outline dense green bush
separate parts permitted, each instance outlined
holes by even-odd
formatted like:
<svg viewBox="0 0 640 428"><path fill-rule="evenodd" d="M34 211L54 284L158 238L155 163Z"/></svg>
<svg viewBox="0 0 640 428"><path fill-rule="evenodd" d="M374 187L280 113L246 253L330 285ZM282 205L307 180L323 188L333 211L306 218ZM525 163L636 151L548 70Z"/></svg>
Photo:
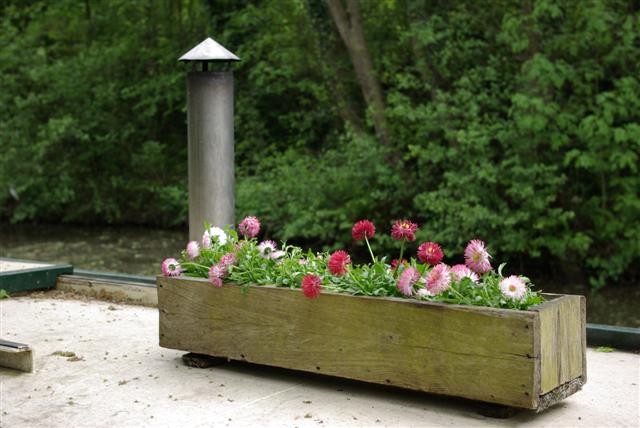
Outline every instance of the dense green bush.
<svg viewBox="0 0 640 428"><path fill-rule="evenodd" d="M83 2L33 0L0 2L0 144L0 213L4 219L178 225L186 222L186 145L184 69L175 58L209 34L243 58L236 68L237 213L261 215L269 236L332 248L353 246L348 231L353 220L369 217L385 232L394 218L409 217L421 223L420 238L439 241L452 256L469 238L484 238L499 258L561 272L579 280L589 278L596 287L623 277L630 282L638 278L640 219L638 156L640 152L640 5L634 0L546 0L475 2L442 2L429 0L361 2L365 38L384 99L388 141L381 140L371 105L325 3L299 0L266 0L261 2L192 0ZM380 235L375 244L383 248L390 243Z"/></svg>
<svg viewBox="0 0 640 428"><path fill-rule="evenodd" d="M205 31L206 23L202 5L195 1L193 9L177 15L174 7L156 8L151 1L144 4L125 1L102 3L68 1L42 2L16 2L5 6L0 23L0 75L3 81L0 96L0 140L2 144L0 209L14 221L37 220L72 222L159 222L165 224L183 223L186 210L183 202L186 196L186 155L184 139L184 87L181 70L176 63L176 53ZM9 194L10 188L19 200L18 204Z"/></svg>
<svg viewBox="0 0 640 428"><path fill-rule="evenodd" d="M416 165L416 182L427 184L416 196L414 209L425 216L427 234L451 246L459 246L467 236L482 236L501 252L526 257L549 256L568 272L576 265L588 268L593 285L603 285L606 279L622 274L640 254L640 200L637 195L640 184L637 168L640 140L640 45L638 11L628 2L574 2L534 1L529 13L508 10L498 19L487 19L485 14L462 7L442 15L433 15L411 29L416 48L429 53L431 74L446 77L446 84L431 85L428 79L420 79L420 70L408 69L398 75L390 93L391 117L400 130L412 130L404 139ZM450 62L453 55L466 66L460 69Z"/></svg>

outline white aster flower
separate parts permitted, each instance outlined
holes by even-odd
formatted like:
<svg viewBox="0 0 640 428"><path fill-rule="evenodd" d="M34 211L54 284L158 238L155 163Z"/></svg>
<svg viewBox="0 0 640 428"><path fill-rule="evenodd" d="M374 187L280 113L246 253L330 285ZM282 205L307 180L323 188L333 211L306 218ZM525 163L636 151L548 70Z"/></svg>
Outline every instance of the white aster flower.
<svg viewBox="0 0 640 428"><path fill-rule="evenodd" d="M527 288L525 283L522 279L515 275L508 276L510 277L502 279L499 285L501 291L504 296L513 300L521 300L525 297L527 292Z"/></svg>
<svg viewBox="0 0 640 428"><path fill-rule="evenodd" d="M270 240L266 240L262 242L257 246L257 247L262 257L267 259L272 258L272 254L277 251L277 245L274 241Z"/></svg>
<svg viewBox="0 0 640 428"><path fill-rule="evenodd" d="M225 245L228 239L227 235L224 230L218 227L211 227L207 230L205 230L202 240L203 248L210 248L211 244L215 242L219 245Z"/></svg>
<svg viewBox="0 0 640 428"><path fill-rule="evenodd" d="M417 290L416 294L419 298L423 298L432 297L435 295L426 288L421 288Z"/></svg>
<svg viewBox="0 0 640 428"><path fill-rule="evenodd" d="M281 258L286 255L285 251L279 250L275 250L277 251L273 251L270 256L272 260L277 260Z"/></svg>

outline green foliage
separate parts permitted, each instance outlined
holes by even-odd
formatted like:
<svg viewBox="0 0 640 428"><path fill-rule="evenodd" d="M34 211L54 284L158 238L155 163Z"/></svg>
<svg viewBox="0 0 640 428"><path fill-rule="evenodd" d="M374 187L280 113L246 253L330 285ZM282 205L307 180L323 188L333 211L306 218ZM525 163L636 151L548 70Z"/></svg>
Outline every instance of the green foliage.
<svg viewBox="0 0 640 428"><path fill-rule="evenodd" d="M187 216L186 145L184 67L176 63L177 57L209 34L243 58L235 67L236 115L237 213L260 215L268 235L327 250L343 247L366 258L364 247L354 247L348 233L353 219L370 218L380 229L373 250L388 251L393 241L385 235L393 219L410 218L420 223L419 239L439 241L449 257L457 257L469 238L485 239L495 254L515 265L541 266L544 273L562 274L571 281L590 280L593 286L638 278L640 255L640 173L640 15L637 1L496 0L490 8L478 1L432 2L428 0L361 2L366 40L384 95L390 143L383 147L374 136L371 116L349 56L323 3L303 0L223 1L187 0L145 1L13 1L0 4L0 143L0 217L13 221L94 222L184 225Z"/></svg>
<svg viewBox="0 0 640 428"><path fill-rule="evenodd" d="M389 205L389 197L395 193L407 194L398 172L385 163L386 150L370 137L345 136L341 139L339 147L317 152L306 150L289 150L276 157L266 159L261 163L262 169L257 174L243 179L237 184L237 195L240 214L257 215L266 225L266 233L288 241L293 239L325 243L325 249L334 249L340 246L352 245L350 232L354 219L369 215L375 220L402 216L404 212L401 203Z"/></svg>
<svg viewBox="0 0 640 428"><path fill-rule="evenodd" d="M186 153L182 143L184 132L183 120L184 92L181 69L175 63L176 55L205 32L204 6L195 1L188 10L175 11L177 3L131 2L122 0L107 3L89 2L33 2L27 7L21 1L4 5L0 21L0 73L3 83L0 99L0 139L3 153L0 171L0 209L14 221L33 220L88 222L92 221L179 224L186 211ZM20 203L12 202L8 189L13 189Z"/></svg>
<svg viewBox="0 0 640 428"><path fill-rule="evenodd" d="M314 275L320 279L324 291L369 296L408 298L457 304L524 310L543 302L542 297L527 284L525 296L520 300L509 298L502 293L499 284L504 279L502 275L503 265L496 272L492 271L481 275L478 284L466 277L459 280L451 273L451 285L438 295L418 293L421 289L426 290L425 281L432 267L425 264L418 264L413 258L409 265L402 265L395 270L385 262L385 257L368 264L348 265L344 274L335 276L328 267L329 253L306 251L296 246L283 244L282 249L264 247L255 240L239 240L236 231L226 229L226 239L213 241L210 247L201 248L197 256L191 259L184 250L180 256L178 272L186 276L208 278L216 286L223 286L222 280L244 286L247 293L249 285L266 285L299 289L305 276ZM420 277L412 286L412 296L406 296L401 293L397 284L402 271L410 266L416 269ZM224 262L224 257L232 256L233 263ZM210 272L212 265L219 269L215 275ZM209 225L205 225L205 231L211 231ZM522 277L523 281L528 282L526 278Z"/></svg>
<svg viewBox="0 0 640 428"><path fill-rule="evenodd" d="M502 19L488 18L486 13L463 2L447 11L439 10L414 24L406 37L429 58L427 64L399 71L389 95L391 116L398 135L402 135L416 167L416 183L424 183L414 198L415 217L423 221L422 237L438 240L450 252L472 236L486 239L495 251L515 261L540 257L569 274L576 264L591 276L592 285L600 286L629 270L640 254L639 233L640 200L637 191L640 185L636 164L639 152L640 49L638 10L627 2L563 2L531 1L529 13L505 1ZM452 55L463 55L451 63Z"/></svg>
<svg viewBox="0 0 640 428"><path fill-rule="evenodd" d="M284 245L285 255L277 260L263 257L261 252L253 242L242 247L237 253L238 265L230 268L229 280L236 283L246 285L252 284L263 285L274 285L282 287L299 288L302 279L306 274L326 270L326 261L323 257L312 252L304 252L298 247ZM304 264L299 262L304 259Z"/></svg>
<svg viewBox="0 0 640 428"><path fill-rule="evenodd" d="M2 299L9 298L9 294L4 289L0 289L0 299Z"/></svg>

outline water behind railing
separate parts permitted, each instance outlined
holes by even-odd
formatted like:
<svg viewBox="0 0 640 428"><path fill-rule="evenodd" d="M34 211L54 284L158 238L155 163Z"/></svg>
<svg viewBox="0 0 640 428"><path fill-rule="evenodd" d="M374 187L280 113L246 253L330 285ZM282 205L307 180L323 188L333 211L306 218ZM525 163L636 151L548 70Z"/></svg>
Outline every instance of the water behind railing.
<svg viewBox="0 0 640 428"><path fill-rule="evenodd" d="M8 257L32 260L69 263L79 269L125 273L137 275L156 275L160 273L160 265L163 259L169 257L177 257L187 241L188 230L167 230L136 227L118 227L102 226L98 227L57 225L15 225L1 224L0 229L0 245L3 257Z"/></svg>
<svg viewBox="0 0 640 428"><path fill-rule="evenodd" d="M20 225L0 224L0 256L31 260L69 263L79 269L154 276L160 273L160 264L165 257L177 257L187 242L188 232L186 228L170 230L135 227L116 227L102 226L98 227L59 225ZM538 283L532 274L533 281L540 288L547 292L574 294L582 294L587 296L587 321L593 323L640 327L640 285L625 286L609 285L595 293L587 286L566 284Z"/></svg>

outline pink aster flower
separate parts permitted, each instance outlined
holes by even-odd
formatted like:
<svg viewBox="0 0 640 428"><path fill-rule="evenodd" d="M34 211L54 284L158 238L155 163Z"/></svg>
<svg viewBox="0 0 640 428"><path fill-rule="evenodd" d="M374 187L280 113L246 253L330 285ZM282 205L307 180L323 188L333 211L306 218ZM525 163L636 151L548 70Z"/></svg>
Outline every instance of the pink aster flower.
<svg viewBox="0 0 640 428"><path fill-rule="evenodd" d="M228 271L228 268L236 263L236 258L235 254L231 253L226 253L228 254L223 255L219 261L218 265L223 269L225 276Z"/></svg>
<svg viewBox="0 0 640 428"><path fill-rule="evenodd" d="M456 280L457 281L461 281L464 277L470 278L472 282L478 284L479 278L477 274L471 270L465 265L461 264L457 264L451 268L451 272Z"/></svg>
<svg viewBox="0 0 640 428"><path fill-rule="evenodd" d="M503 295L508 298L512 300L521 300L525 297L527 292L527 288L525 282L519 277L515 275L512 275L508 277L501 280L499 286Z"/></svg>
<svg viewBox="0 0 640 428"><path fill-rule="evenodd" d="M209 281L216 287L222 287L223 282L222 279L226 273L224 267L220 266L219 264L215 264L210 267L208 274Z"/></svg>
<svg viewBox="0 0 640 428"><path fill-rule="evenodd" d="M352 236L354 240L364 240L365 238L370 239L375 236L375 226L371 221L367 220L361 220L356 222L352 228Z"/></svg>
<svg viewBox="0 0 640 428"><path fill-rule="evenodd" d="M200 250L198 242L194 241L192 241L187 244L186 249L187 256L192 260L198 257Z"/></svg>
<svg viewBox="0 0 640 428"><path fill-rule="evenodd" d="M417 224L405 219L406 220L397 220L393 223L391 231L391 235L393 239L398 240L406 240L411 242L416 240L415 233L417 230L418 226Z"/></svg>
<svg viewBox="0 0 640 428"><path fill-rule="evenodd" d="M337 276L341 276L347 273L347 268L351 261L350 257L348 253L342 250L338 250L332 254L329 258L327 265L329 270L333 275Z"/></svg>
<svg viewBox="0 0 640 428"><path fill-rule="evenodd" d="M260 230L260 222L257 217L253 216L248 216L241 221L238 227L239 232L247 239L254 238L257 236Z"/></svg>
<svg viewBox="0 0 640 428"><path fill-rule="evenodd" d="M266 240L262 242L257 246L257 247L260 253L260 255L264 258L271 258L271 254L277 250L277 245L274 241L270 240Z"/></svg>
<svg viewBox="0 0 640 428"><path fill-rule="evenodd" d="M432 242L423 242L418 248L417 254L419 259L422 263L433 265L435 266L441 262L444 256L444 254L439 244Z"/></svg>
<svg viewBox="0 0 640 428"><path fill-rule="evenodd" d="M451 272L450 267L445 264L441 263L433 268L428 274L426 278L426 288L434 295L438 295L450 288L451 282Z"/></svg>
<svg viewBox="0 0 640 428"><path fill-rule="evenodd" d="M486 250L484 241L479 240L473 240L468 243L464 253L465 263L472 271L481 274L489 271L493 269L490 262L491 255Z"/></svg>
<svg viewBox="0 0 640 428"><path fill-rule="evenodd" d="M401 293L407 296L411 296L413 293L413 285L417 282L420 277L418 270L413 267L406 267L400 275L399 280L398 278L397 286Z"/></svg>
<svg viewBox="0 0 640 428"><path fill-rule="evenodd" d="M205 232L202 237L201 244L202 242L202 248L207 249L209 249L211 246L211 236L206 232Z"/></svg>
<svg viewBox="0 0 640 428"><path fill-rule="evenodd" d="M172 258L167 258L162 262L161 267L162 272L164 276L169 276L167 277L175 276L179 276L182 271L181 265L176 259Z"/></svg>
<svg viewBox="0 0 640 428"><path fill-rule="evenodd" d="M323 282L319 276L312 274L308 274L303 277L301 285L302 290L305 296L309 298L315 298L319 295L322 288L321 282Z"/></svg>

